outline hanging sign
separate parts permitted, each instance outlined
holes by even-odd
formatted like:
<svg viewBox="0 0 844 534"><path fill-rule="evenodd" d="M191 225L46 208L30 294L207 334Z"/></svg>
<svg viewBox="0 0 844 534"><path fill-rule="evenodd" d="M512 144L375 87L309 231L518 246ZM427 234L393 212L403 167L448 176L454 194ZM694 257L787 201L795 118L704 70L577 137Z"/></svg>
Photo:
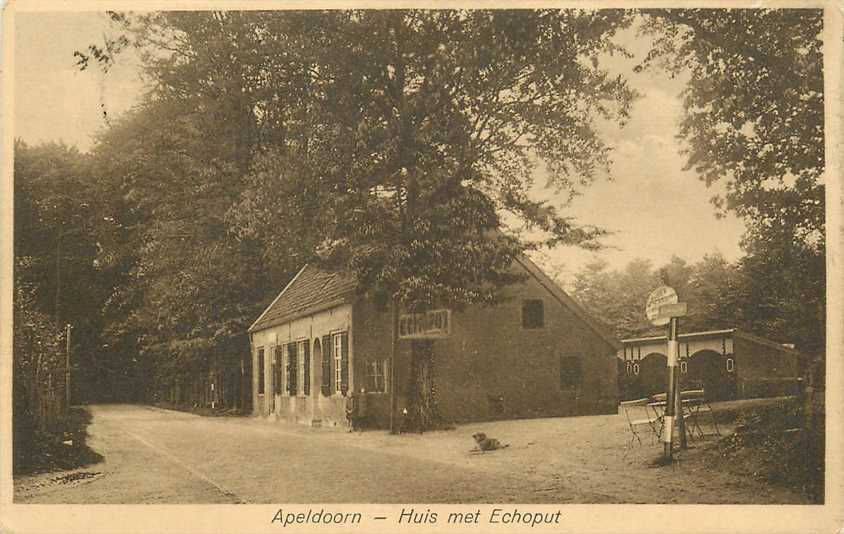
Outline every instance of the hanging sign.
<svg viewBox="0 0 844 534"><path fill-rule="evenodd" d="M660 312L660 308L666 305L677 304L679 300L677 293L674 289L668 286L661 286L652 291L647 300L646 307L646 316L651 323L656 326L662 326L670 323L670 316L663 316Z"/></svg>
<svg viewBox="0 0 844 534"><path fill-rule="evenodd" d="M412 313L400 314L399 319L399 328L398 337L401 339L421 339L444 338L450 336L451 318L450 310L442 309L437 310L432 310L422 313Z"/></svg>

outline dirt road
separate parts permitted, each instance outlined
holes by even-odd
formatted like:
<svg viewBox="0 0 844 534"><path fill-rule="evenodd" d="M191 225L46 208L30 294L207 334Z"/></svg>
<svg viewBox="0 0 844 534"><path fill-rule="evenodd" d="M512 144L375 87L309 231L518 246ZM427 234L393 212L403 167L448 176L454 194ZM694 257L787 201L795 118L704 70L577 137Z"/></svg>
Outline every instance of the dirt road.
<svg viewBox="0 0 844 534"><path fill-rule="evenodd" d="M652 468L651 461L659 454L660 444L631 444L623 416L601 416L492 422L461 426L452 431L396 436L380 431L350 434L336 429L315 429L252 418L205 417L148 407L127 405L92 406L89 446L104 456L105 462L69 472L15 479L15 501L33 503L293 503L321 502L422 503L472 502L565 503L804 503L799 493L763 485L757 480L734 476L713 462L712 455L705 455L706 441L683 453L680 462L672 467ZM506 449L484 454L471 454L471 433L481 430L509 444Z"/></svg>

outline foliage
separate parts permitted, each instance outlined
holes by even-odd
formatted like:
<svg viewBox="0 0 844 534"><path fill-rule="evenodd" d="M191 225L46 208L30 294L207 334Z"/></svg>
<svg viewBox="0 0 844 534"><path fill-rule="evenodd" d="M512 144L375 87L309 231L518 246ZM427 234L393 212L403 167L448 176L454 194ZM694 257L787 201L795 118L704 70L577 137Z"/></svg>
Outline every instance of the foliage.
<svg viewBox="0 0 844 534"><path fill-rule="evenodd" d="M672 74L686 72L691 76L684 92L686 114L678 134L687 144L687 165L709 184L726 179L726 199L715 201L719 207L734 210L741 216L762 225L787 223L798 240L822 239L824 227L824 145L822 47L821 37L823 14L821 10L795 9L690 9L686 10L652 10L645 31L655 38L654 46L643 64L658 62Z"/></svg>
<svg viewBox="0 0 844 534"><path fill-rule="evenodd" d="M234 202L241 180L233 163L216 157L207 160L208 139L199 133L190 115L170 101L145 103L103 134L92 156L101 181L111 190L109 211L113 226L103 241L111 264L120 269L120 280L105 304L105 312L113 319L107 328L113 352L124 355L122 375L114 378L125 383L142 374L156 383L170 383L176 376L208 368L208 347L227 343L232 337L240 338L242 352L246 341L243 333L267 296L260 291L266 284L255 249L237 240L227 231L226 210Z"/></svg>
<svg viewBox="0 0 844 534"><path fill-rule="evenodd" d="M717 451L723 457L731 459L730 465L744 474L766 479L776 484L791 488L799 488L815 502L823 502L824 468L824 442L823 413L817 414L818 425L806 425L805 405L791 401L780 405L740 412L737 419L735 432L721 439Z"/></svg>
<svg viewBox="0 0 844 534"><path fill-rule="evenodd" d="M333 258L354 269L365 287L380 286L410 307L427 306L437 299L456 305L493 299L492 287L505 279L510 259L523 248L514 238L489 236L501 227L498 212L506 209L549 232L548 242L593 244L600 231L577 227L553 208L526 198L535 156L546 163L559 190L590 182L608 162L608 150L591 127L594 115L625 118L632 93L622 80L610 78L597 64L600 53L617 52L609 37L630 20L622 11L388 11L159 13L139 16L113 15L144 53L150 75L156 80L155 98L185 102L200 118L217 115L229 119L215 129L216 138L240 140L231 153L240 170L248 169L252 158L266 151L230 220L238 234L267 237L266 226L276 215L295 222L293 229L310 228L313 221L323 222ZM297 202L305 192L311 202Z"/></svg>
<svg viewBox="0 0 844 534"><path fill-rule="evenodd" d="M744 219L748 227L743 246L748 255L740 262L741 284L735 302L740 318L754 330L792 343L813 356L822 356L825 342L825 258L824 111L822 40L823 11L804 9L667 10L646 10L649 17L643 31L654 38L654 45L640 68L662 67L674 75L690 76L684 93L685 115L678 134L686 145L687 166L709 185L721 180L726 185L726 196L712 199L719 211L732 210Z"/></svg>
<svg viewBox="0 0 844 534"><path fill-rule="evenodd" d="M658 269L654 269L649 259L634 259L622 270L609 271L606 261L597 260L586 265L574 275L573 296L593 314L614 329L616 336L623 339L642 335L665 334L661 329L650 324L645 315L645 303L650 292L667 281L678 293L680 300L688 304L688 315L681 320L681 327L684 332L744 326L741 315L735 311L736 302L741 298L738 292L741 279L736 266L728 263L720 253L707 254L696 263L691 265L676 256Z"/></svg>
<svg viewBox="0 0 844 534"><path fill-rule="evenodd" d="M15 289L13 336L14 367L13 372L14 430L14 462L16 469L27 463L28 451L35 445L37 434L44 431L66 411L64 387L64 338L61 331L48 316L37 310L35 292L32 286L23 282L18 274ZM17 263L18 273L26 266L26 260L22 260Z"/></svg>
<svg viewBox="0 0 844 534"><path fill-rule="evenodd" d="M82 407L74 407L54 420L45 430L34 430L32 437L14 435L15 444L13 472L15 476L34 473L73 469L102 461L103 457L86 445L88 435L86 429L91 419L90 413ZM85 473L76 473L70 476L85 476Z"/></svg>
<svg viewBox="0 0 844 534"><path fill-rule="evenodd" d="M541 160L558 190L572 192L596 178L608 167L609 151L592 126L596 117L624 122L633 93L621 78L611 78L598 64L602 54L623 52L610 42L615 31L631 22L623 11L343 10L327 11L113 13L120 37L76 54L81 69L95 61L107 68L121 49L133 45L141 54L152 90L135 112L105 133L94 155L104 181L113 184L114 216L130 245L114 253L125 262L126 285L118 288L109 304L124 310L115 330L135 339L163 378L196 369L209 349L244 330L270 296L266 288L281 286L303 262L316 261L349 270L359 278L361 290L376 290L409 309L495 301L498 286L515 280L510 271L513 258L529 246L509 234L502 213L545 232L543 242L596 246L601 230L579 226L555 207L528 199L533 167Z"/></svg>
<svg viewBox="0 0 844 534"><path fill-rule="evenodd" d="M97 237L108 223L102 216L102 195L92 175L90 158L69 147L54 143L31 146L16 140L14 165L15 191L15 272L16 288L26 288L30 299L16 301L16 306L30 306L56 329L63 330L66 323L72 326L72 359L80 370L92 372L90 376L76 376L81 384L96 375L91 366L93 356L100 347L100 336L103 326L102 304L112 289L107 267L100 263L102 248ZM86 389L74 387L74 395Z"/></svg>

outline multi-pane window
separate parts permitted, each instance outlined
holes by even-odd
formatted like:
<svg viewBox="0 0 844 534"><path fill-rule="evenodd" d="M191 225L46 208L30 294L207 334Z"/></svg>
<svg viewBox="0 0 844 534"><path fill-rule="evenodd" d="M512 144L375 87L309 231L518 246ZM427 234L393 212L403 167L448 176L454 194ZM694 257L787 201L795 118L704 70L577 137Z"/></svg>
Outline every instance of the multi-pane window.
<svg viewBox="0 0 844 534"><path fill-rule="evenodd" d="M260 395L264 394L265 386L265 378L264 349L260 347L257 352L258 381L258 394Z"/></svg>
<svg viewBox="0 0 844 534"><path fill-rule="evenodd" d="M341 391L342 387L342 338L341 334L334 334L332 337L332 350L334 365L333 371L334 373L333 379L334 385L334 391Z"/></svg>
<svg viewBox="0 0 844 534"><path fill-rule="evenodd" d="M339 391L345 396L349 385L349 358L348 335L345 331L332 335L332 347L334 368L333 371L333 378L334 392Z"/></svg>
<svg viewBox="0 0 844 534"><path fill-rule="evenodd" d="M366 361L366 389L370 392L383 393L385 390L385 383L384 360L377 360L374 359Z"/></svg>
<svg viewBox="0 0 844 534"><path fill-rule="evenodd" d="M539 329L544 328L544 302L540 299L529 299L522 302L522 326L526 329Z"/></svg>
<svg viewBox="0 0 844 534"><path fill-rule="evenodd" d="M307 341L301 341L298 343L299 365L298 371L302 381L299 390L302 395L306 396L310 394L310 356L309 345Z"/></svg>
<svg viewBox="0 0 844 534"><path fill-rule="evenodd" d="M560 384L562 390L579 390L582 378L581 371L581 360L579 356L571 355L562 355L560 358Z"/></svg>

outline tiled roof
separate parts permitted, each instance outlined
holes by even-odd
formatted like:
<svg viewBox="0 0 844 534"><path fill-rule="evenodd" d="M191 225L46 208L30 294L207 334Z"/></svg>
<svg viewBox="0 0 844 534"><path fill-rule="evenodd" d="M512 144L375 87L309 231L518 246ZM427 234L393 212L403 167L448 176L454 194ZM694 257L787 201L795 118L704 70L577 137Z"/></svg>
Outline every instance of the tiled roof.
<svg viewBox="0 0 844 534"><path fill-rule="evenodd" d="M250 333L290 321L298 318L348 302L349 296L353 293L356 286L354 278L345 274L323 270L313 265L309 264L304 267L298 273L249 329Z"/></svg>

